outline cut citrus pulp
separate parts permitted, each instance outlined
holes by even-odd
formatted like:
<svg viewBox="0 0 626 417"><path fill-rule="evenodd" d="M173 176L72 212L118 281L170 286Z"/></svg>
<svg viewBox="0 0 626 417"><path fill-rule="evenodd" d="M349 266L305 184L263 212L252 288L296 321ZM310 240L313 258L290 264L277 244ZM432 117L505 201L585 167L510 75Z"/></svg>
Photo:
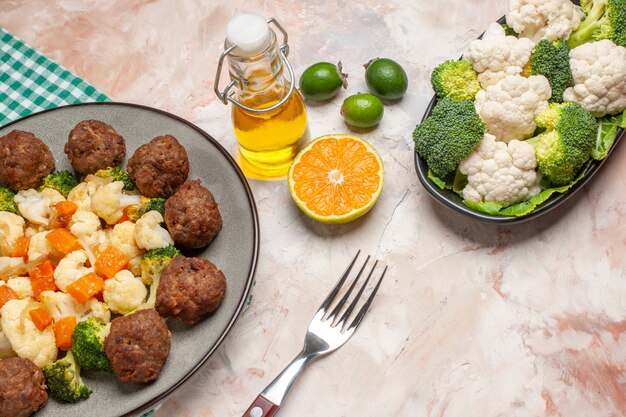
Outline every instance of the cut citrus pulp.
<svg viewBox="0 0 626 417"><path fill-rule="evenodd" d="M319 137L304 147L296 157L288 173L289 190L292 197L301 210L314 220L324 223L345 223L361 216L372 208L380 194L383 186L383 162L371 145L355 135L345 134L332 134Z"/></svg>

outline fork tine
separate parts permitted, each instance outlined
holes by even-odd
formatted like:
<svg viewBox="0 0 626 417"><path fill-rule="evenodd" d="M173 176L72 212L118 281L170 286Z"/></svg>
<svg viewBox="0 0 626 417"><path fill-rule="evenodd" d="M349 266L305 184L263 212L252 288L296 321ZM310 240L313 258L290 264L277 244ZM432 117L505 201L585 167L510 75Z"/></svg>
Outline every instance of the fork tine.
<svg viewBox="0 0 626 417"><path fill-rule="evenodd" d="M320 312L326 312L326 310L330 305L336 296L340 289L343 284L347 278L361 251L359 249L355 256L343 274L321 305L316 314Z"/></svg>
<svg viewBox="0 0 626 417"><path fill-rule="evenodd" d="M369 261L370 257L369 254L366 259L358 273L352 282L348 290L334 308L328 318L332 321L335 317L340 311L343 307L356 285ZM370 274L371 276L371 271ZM369 275L368 278L369 280Z"/></svg>
<svg viewBox="0 0 626 417"><path fill-rule="evenodd" d="M361 297L377 265L378 261L376 261L372 267L365 281L357 294L350 305L344 313L338 323L339 326L342 327L353 311Z"/></svg>
<svg viewBox="0 0 626 417"><path fill-rule="evenodd" d="M387 270L386 266L381 276L372 292L368 298L366 302L360 310L355 318L350 325L347 330L355 329L359 326L367 312L369 307L371 304L382 282L384 277Z"/></svg>

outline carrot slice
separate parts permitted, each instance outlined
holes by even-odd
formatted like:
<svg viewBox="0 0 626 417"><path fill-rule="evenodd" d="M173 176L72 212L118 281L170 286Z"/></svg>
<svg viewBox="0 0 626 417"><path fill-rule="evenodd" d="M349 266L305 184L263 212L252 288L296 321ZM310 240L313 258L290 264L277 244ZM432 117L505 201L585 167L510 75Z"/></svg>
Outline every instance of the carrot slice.
<svg viewBox="0 0 626 417"><path fill-rule="evenodd" d="M0 286L0 308L5 305L8 301L15 299L19 299L19 298L15 292L9 287L6 285L2 285L4 286Z"/></svg>
<svg viewBox="0 0 626 417"><path fill-rule="evenodd" d="M52 208L51 212L49 225L53 228L63 228L67 227L70 221L73 214L77 211L78 207L76 204L70 201L62 201L55 204Z"/></svg>
<svg viewBox="0 0 626 417"><path fill-rule="evenodd" d="M91 272L83 276L67 286L67 291L80 305L92 297L102 291L104 284L103 279L95 273Z"/></svg>
<svg viewBox="0 0 626 417"><path fill-rule="evenodd" d="M11 256L15 258L22 258L27 259L28 250L29 246L30 238L23 236L21 236L16 239Z"/></svg>
<svg viewBox="0 0 626 417"><path fill-rule="evenodd" d="M126 268L129 262L129 258L124 253L112 246L109 246L98 256L95 262L95 271L107 278L112 278L116 273L125 268Z"/></svg>
<svg viewBox="0 0 626 417"><path fill-rule="evenodd" d="M42 291L56 291L57 289L54 279L54 265L48 260L47 260L28 271L29 272L30 282L35 298L38 298Z"/></svg>
<svg viewBox="0 0 626 417"><path fill-rule="evenodd" d="M53 248L64 254L67 254L73 251L80 249L82 247L78 241L70 232L63 228L58 228L46 234L46 238L49 242Z"/></svg>
<svg viewBox="0 0 626 417"><path fill-rule="evenodd" d="M39 331L43 331L54 321L46 309L40 307L29 311L29 314L33 322Z"/></svg>
<svg viewBox="0 0 626 417"><path fill-rule="evenodd" d="M56 341L56 346L61 349L66 350L70 350L72 343L72 336L77 322L76 317L70 316L59 319L54 325L54 330Z"/></svg>

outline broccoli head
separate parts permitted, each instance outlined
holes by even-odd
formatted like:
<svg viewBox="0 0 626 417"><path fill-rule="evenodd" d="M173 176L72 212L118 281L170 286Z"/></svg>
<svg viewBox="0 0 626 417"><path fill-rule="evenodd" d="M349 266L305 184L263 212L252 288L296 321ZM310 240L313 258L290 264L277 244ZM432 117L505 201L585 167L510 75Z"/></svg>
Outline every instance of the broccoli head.
<svg viewBox="0 0 626 417"><path fill-rule="evenodd" d="M166 198L150 198L145 201L146 202L142 201L142 214L150 211L158 211L162 215L164 215Z"/></svg>
<svg viewBox="0 0 626 417"><path fill-rule="evenodd" d="M539 170L546 179L554 186L562 186L571 183L585 163L589 160L595 144L598 128L598 124L595 118L578 104L573 102L567 102L562 104L552 103L549 108L537 116L536 121L538 126L547 129L542 133L527 141L534 146Z"/></svg>
<svg viewBox="0 0 626 417"><path fill-rule="evenodd" d="M150 289L148 299L144 305L149 308L154 308L156 301L156 294L162 272L174 257L182 256L182 254L174 245L170 245L163 248L152 249L147 251L143 256L141 263L142 277L143 282L147 285L150 285Z"/></svg>
<svg viewBox="0 0 626 417"><path fill-rule="evenodd" d="M104 352L104 340L110 331L110 324L105 325L101 323L94 318L90 318L85 321L79 322L76 326L72 338L72 352L76 360L81 367L87 370L94 371L111 371L112 367Z"/></svg>
<svg viewBox="0 0 626 417"><path fill-rule="evenodd" d="M461 161L468 157L484 137L486 126L481 120L472 101L460 101L450 98L444 98L438 102L429 117L416 127L413 137L417 154L425 159L429 168L435 176L442 178L455 171Z"/></svg>
<svg viewBox="0 0 626 417"><path fill-rule="evenodd" d="M111 167L99 170L95 174L96 176L104 178L110 178L114 181L123 181L124 185L123 189L129 191L135 190L136 187L134 182L128 173L119 167Z"/></svg>
<svg viewBox="0 0 626 417"><path fill-rule="evenodd" d="M477 77L477 73L469 62L461 60L448 60L437 66L433 71L431 75L431 84L437 96L441 98L450 97L459 100L473 100L481 87Z"/></svg>
<svg viewBox="0 0 626 417"><path fill-rule="evenodd" d="M4 187L0 187L0 211L5 211L13 213L17 213L17 206L14 200L15 194L10 188Z"/></svg>
<svg viewBox="0 0 626 417"><path fill-rule="evenodd" d="M80 368L73 356L71 351L68 351L65 357L47 365L43 369L47 386L52 397L61 402L70 403L78 402L89 398L92 392L84 383L80 375Z"/></svg>
<svg viewBox="0 0 626 417"><path fill-rule="evenodd" d="M569 61L569 56L570 48L566 41L560 40L555 41L545 40L541 40L535 47L530 59L531 75L543 75L548 79L552 92L549 102L557 102L559 103L563 101L563 93L573 79L572 73Z"/></svg>
<svg viewBox="0 0 626 417"><path fill-rule="evenodd" d="M70 191L79 183L72 173L66 170L61 170L63 171L58 171L52 174L49 174L43 178L41 186L39 188L40 191L45 188L53 189L59 192L65 197L67 197Z"/></svg>
<svg viewBox="0 0 626 417"><path fill-rule="evenodd" d="M608 39L618 45L626 47L626 0L581 0L581 7L586 16L578 28L573 32L568 41L571 48L574 48L586 42Z"/></svg>

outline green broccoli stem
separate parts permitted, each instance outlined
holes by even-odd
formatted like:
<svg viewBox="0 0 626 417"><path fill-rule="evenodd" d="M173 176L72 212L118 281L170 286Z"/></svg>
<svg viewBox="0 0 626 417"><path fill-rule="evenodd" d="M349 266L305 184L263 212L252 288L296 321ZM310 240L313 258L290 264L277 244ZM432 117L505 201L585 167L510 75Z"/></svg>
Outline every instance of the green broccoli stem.
<svg viewBox="0 0 626 417"><path fill-rule="evenodd" d="M593 6L579 27L573 32L568 41L568 43L572 49L594 39L594 34L601 29L602 25L604 24L603 19L606 19L605 13L606 7L605 3L598 1Z"/></svg>

